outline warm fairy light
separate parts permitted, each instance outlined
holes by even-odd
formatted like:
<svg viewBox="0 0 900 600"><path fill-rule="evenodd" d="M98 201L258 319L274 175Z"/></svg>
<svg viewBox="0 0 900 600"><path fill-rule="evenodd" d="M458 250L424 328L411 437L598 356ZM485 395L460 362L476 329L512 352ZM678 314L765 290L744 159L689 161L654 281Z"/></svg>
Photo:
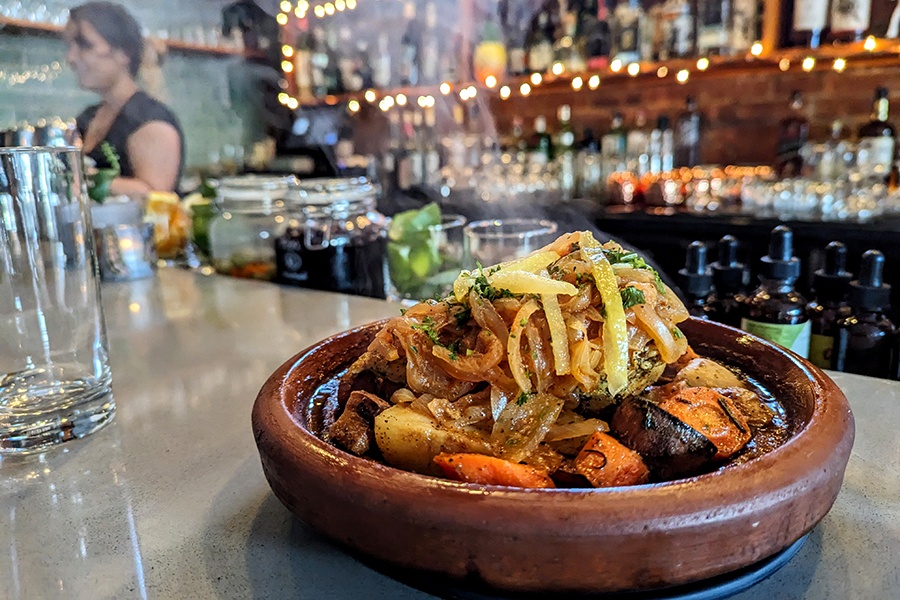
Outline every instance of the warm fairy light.
<svg viewBox="0 0 900 600"><path fill-rule="evenodd" d="M314 9L314 13L316 17L321 18L325 17L325 10L323 6L321 5L316 5Z"/></svg>
<svg viewBox="0 0 900 600"><path fill-rule="evenodd" d="M384 98L379 102L379 108L382 112L386 112L391 109L392 104L388 104L387 100L391 97L389 96L388 96Z"/></svg>
<svg viewBox="0 0 900 600"><path fill-rule="evenodd" d="M565 69L563 64L560 61L554 62L551 68L551 71L554 75L559 76L563 73Z"/></svg>
<svg viewBox="0 0 900 600"><path fill-rule="evenodd" d="M283 72L287 73L291 73L293 71L294 67L292 62L288 61L282 61L281 65Z"/></svg>
<svg viewBox="0 0 900 600"><path fill-rule="evenodd" d="M348 107L349 111L355 113L359 111L360 109L360 104L357 100L353 99L348 102Z"/></svg>
<svg viewBox="0 0 900 600"><path fill-rule="evenodd" d="M676 75L676 80L682 84L688 81L689 75L689 71L686 69L681 69Z"/></svg>
<svg viewBox="0 0 900 600"><path fill-rule="evenodd" d="M292 97L290 97L287 102L287 106L292 110L296 110L299 106L299 102L296 98Z"/></svg>
<svg viewBox="0 0 900 600"><path fill-rule="evenodd" d="M843 58L836 58L833 63L833 69L838 72L843 72L846 67L846 60Z"/></svg>
<svg viewBox="0 0 900 600"><path fill-rule="evenodd" d="M307 12L305 8L303 8L299 5L294 9L294 13L296 17L301 19L306 17L306 12Z"/></svg>
<svg viewBox="0 0 900 600"><path fill-rule="evenodd" d="M509 98L511 94L511 90L509 86L503 85L505 86L501 87L499 92L501 99L505 100Z"/></svg>
<svg viewBox="0 0 900 600"><path fill-rule="evenodd" d="M399 93L396 97L396 104L402 107L406 105L408 100L407 96L403 93Z"/></svg>
<svg viewBox="0 0 900 600"><path fill-rule="evenodd" d="M592 75L588 81L588 85L591 90L594 90L598 88L601 80L599 75Z"/></svg>
<svg viewBox="0 0 900 600"><path fill-rule="evenodd" d="M668 74L668 67L664 66L662 66L658 68L657 72L657 76L660 78L665 78Z"/></svg>
<svg viewBox="0 0 900 600"><path fill-rule="evenodd" d="M306 11L308 10L310 5L308 0L300 0L297 4L297 8L305 12Z"/></svg>
<svg viewBox="0 0 900 600"><path fill-rule="evenodd" d="M530 80L532 84L533 85L537 86L538 85L542 82L542 75L536 72L531 75Z"/></svg>
<svg viewBox="0 0 900 600"><path fill-rule="evenodd" d="M288 16L284 13L279 13L276 18L276 22L280 25L286 25L288 21Z"/></svg>
<svg viewBox="0 0 900 600"><path fill-rule="evenodd" d="M280 8L282 12L286 13L290 11L292 7L291 2L287 0L283 0L280 4Z"/></svg>
<svg viewBox="0 0 900 600"><path fill-rule="evenodd" d="M436 101L436 100L433 95L429 95L425 97L427 102L427 107L435 107Z"/></svg>
<svg viewBox="0 0 900 600"><path fill-rule="evenodd" d="M346 6L346 4L345 0L338 0L334 1L335 9L340 12L345 10Z"/></svg>
<svg viewBox="0 0 900 600"><path fill-rule="evenodd" d="M870 35L866 38L863 46L866 51L871 51L875 50L876 46L876 38Z"/></svg>
<svg viewBox="0 0 900 600"><path fill-rule="evenodd" d="M492 75L488 75L485 79L485 85L489 88L495 88L498 82L496 77Z"/></svg>
<svg viewBox="0 0 900 600"><path fill-rule="evenodd" d="M370 103L373 103L376 99L377 96L375 91L371 89L368 89L364 94L364 99Z"/></svg>
<svg viewBox="0 0 900 600"><path fill-rule="evenodd" d="M468 92L469 98L475 98L477 94L477 89L473 86L471 85L467 88Z"/></svg>
<svg viewBox="0 0 900 600"><path fill-rule="evenodd" d="M610 70L616 73L620 72L623 66L622 60L618 59L614 59L610 64Z"/></svg>
<svg viewBox="0 0 900 600"><path fill-rule="evenodd" d="M423 109L426 105L425 97L423 96L418 96L416 100L416 104Z"/></svg>
<svg viewBox="0 0 900 600"><path fill-rule="evenodd" d="M790 60L786 58L782 58L779 62L778 66L781 71L785 71L789 70L791 64Z"/></svg>
<svg viewBox="0 0 900 600"><path fill-rule="evenodd" d="M469 93L468 88L464 88L459 92L459 96L461 100L465 101L469 100Z"/></svg>
<svg viewBox="0 0 900 600"><path fill-rule="evenodd" d="M294 49L292 46L288 45L283 45L282 50L283 56L287 57L288 58L292 57L294 54Z"/></svg>
<svg viewBox="0 0 900 600"><path fill-rule="evenodd" d="M290 97L287 93L283 92L280 92L277 97L280 104L285 105L286 105Z"/></svg>
<svg viewBox="0 0 900 600"><path fill-rule="evenodd" d="M528 96L531 92L531 86L527 83L523 83L520 87L520 93L524 96Z"/></svg>
<svg viewBox="0 0 900 600"><path fill-rule="evenodd" d="M802 62L802 68L804 71L809 72L814 68L816 63L815 58L809 56L804 58Z"/></svg>
<svg viewBox="0 0 900 600"><path fill-rule="evenodd" d="M381 102L387 106L389 108L393 107L395 103L395 101L393 97L388 95L383 98Z"/></svg>
<svg viewBox="0 0 900 600"><path fill-rule="evenodd" d="M448 95L451 91L452 90L451 85L447 82L442 82L439 88L440 92L444 95Z"/></svg>
<svg viewBox="0 0 900 600"><path fill-rule="evenodd" d="M757 41L752 44L750 51L751 55L757 57L761 55L763 51L763 46L761 42Z"/></svg>
<svg viewBox="0 0 900 600"><path fill-rule="evenodd" d="M698 60L696 65L699 71L704 71L709 67L710 63L708 58L704 57L703 57L699 59Z"/></svg>
<svg viewBox="0 0 900 600"><path fill-rule="evenodd" d="M578 76L576 76L572 81L571 83L572 87L575 91L578 91L582 89L584 83L582 77Z"/></svg>
<svg viewBox="0 0 900 600"><path fill-rule="evenodd" d="M633 77L637 76L640 72L640 65L634 61L627 66L627 73Z"/></svg>
<svg viewBox="0 0 900 600"><path fill-rule="evenodd" d="M356 8L357 4L357 0L346 0L346 4L348 9L350 10L354 10Z"/></svg>
<svg viewBox="0 0 900 600"><path fill-rule="evenodd" d="M324 5L324 10L327 15L333 15L335 11L335 9L334 5L330 2L329 2L325 4Z"/></svg>

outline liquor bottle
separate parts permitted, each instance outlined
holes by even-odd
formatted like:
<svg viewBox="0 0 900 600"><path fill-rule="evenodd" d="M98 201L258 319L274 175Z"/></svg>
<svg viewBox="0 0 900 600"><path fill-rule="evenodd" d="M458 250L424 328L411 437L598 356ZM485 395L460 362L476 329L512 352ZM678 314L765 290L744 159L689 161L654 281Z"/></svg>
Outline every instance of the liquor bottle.
<svg viewBox="0 0 900 600"><path fill-rule="evenodd" d="M831 7L830 20L830 39L834 42L849 42L861 40L869 28L870 22L872 0L834 0Z"/></svg>
<svg viewBox="0 0 900 600"><path fill-rule="evenodd" d="M600 149L600 143L595 136L593 130L589 128L584 130L584 136L579 144L578 161L578 181L577 186L580 197L596 197L601 190L603 179L603 173Z"/></svg>
<svg viewBox="0 0 900 600"><path fill-rule="evenodd" d="M549 70L553 61L553 43L550 31L549 17L547 12L542 11L538 15L536 24L532 29L529 41L528 56L528 68L533 72L542 73Z"/></svg>
<svg viewBox="0 0 900 600"><path fill-rule="evenodd" d="M638 111L635 121L635 126L627 133L626 140L626 169L640 177L649 171L649 155L650 133L647 129L647 123L646 114L642 111Z"/></svg>
<svg viewBox="0 0 900 600"><path fill-rule="evenodd" d="M837 322L851 314L848 298L852 276L846 269L847 250L843 243L831 242L825 248L824 268L816 271L812 287L813 299L806 308L811 322L810 361L818 367L828 369L832 368L834 341L837 331Z"/></svg>
<svg viewBox="0 0 900 600"><path fill-rule="evenodd" d="M528 157L528 143L524 135L524 130L523 121L521 117L517 115L513 117L512 136L510 151L513 155L517 164L523 165L527 163Z"/></svg>
<svg viewBox="0 0 900 600"><path fill-rule="evenodd" d="M577 28L578 22L577 14L573 11L566 11L562 18L563 34L554 46L554 55L555 61L560 62L569 73L578 73L586 70L586 62L584 54L584 41L578 34Z"/></svg>
<svg viewBox="0 0 900 600"><path fill-rule="evenodd" d="M589 70L599 70L604 69L608 66L611 49L612 37L609 20L609 11L605 0L588 0L586 12L591 12L590 5L596 5L596 12L594 18L586 18L583 26L586 64Z"/></svg>
<svg viewBox="0 0 900 600"><path fill-rule="evenodd" d="M697 39L697 52L701 55L726 55L731 53L733 49L730 37L732 21L732 7L731 0L699 0L697 4L698 8Z"/></svg>
<svg viewBox="0 0 900 600"><path fill-rule="evenodd" d="M391 197L399 191L398 170L398 161L400 154L401 131L399 111L391 111L388 116L388 148L382 155L380 179L384 188L384 193L386 197Z"/></svg>
<svg viewBox="0 0 900 600"><path fill-rule="evenodd" d="M500 15L504 36L507 41L507 54L508 62L507 71L512 76L519 76L528 73L528 53L526 47L527 22L529 15L528 8L525 3L515 0L501 0L498 6L498 11Z"/></svg>
<svg viewBox="0 0 900 600"><path fill-rule="evenodd" d="M669 116L664 115L660 115L657 120L656 128L651 132L649 146L649 172L655 174L671 171L674 166L674 136L670 124Z"/></svg>
<svg viewBox="0 0 900 600"><path fill-rule="evenodd" d="M829 139L824 145L816 169L816 174L819 179L824 182L834 182L846 175L846 163L844 158L847 148L847 144L844 139L843 130L843 122L840 120L834 120L831 125L831 134Z"/></svg>
<svg viewBox="0 0 900 600"><path fill-rule="evenodd" d="M822 40L823 33L827 25L829 0L793 0L793 19L791 37L791 41L796 45L808 47L812 49L818 48Z"/></svg>
<svg viewBox="0 0 900 600"><path fill-rule="evenodd" d="M641 61L641 38L644 13L639 0L620 0L613 13L613 54L614 60L619 60L625 64Z"/></svg>
<svg viewBox="0 0 900 600"><path fill-rule="evenodd" d="M736 54L745 53L751 48L752 44L762 38L762 25L764 0L732 0L732 17L730 31L730 52Z"/></svg>
<svg viewBox="0 0 900 600"><path fill-rule="evenodd" d="M297 98L301 103L310 102L315 98L313 81L312 50L311 52L312 40L309 31L305 27L299 32L295 45L293 58L295 81L297 89Z"/></svg>
<svg viewBox="0 0 900 600"><path fill-rule="evenodd" d="M440 70L440 43L441 37L437 28L437 7L435 1L429 1L425 8L425 34L421 41L421 60L420 83L424 85L431 85L439 83L441 75Z"/></svg>
<svg viewBox="0 0 900 600"><path fill-rule="evenodd" d="M477 81L484 82L490 77L494 77L498 81L502 79L507 70L507 51L503 41L500 26L492 19L488 19L483 26L479 42L474 50L472 60L473 72Z"/></svg>
<svg viewBox="0 0 900 600"><path fill-rule="evenodd" d="M887 314L890 309L890 294L891 286L883 283L884 256L880 251L870 250L863 254L859 279L850 283L849 302L852 314L838 321L832 368L838 371L878 377L888 377L891 365L891 355L895 329Z"/></svg>
<svg viewBox="0 0 900 600"><path fill-rule="evenodd" d="M859 129L858 134L859 141L858 150L858 167L863 177L887 178L890 173L894 161L895 149L895 128L888 122L889 112L889 106L888 91L885 87L876 88L873 105L873 110L870 120Z"/></svg>
<svg viewBox="0 0 900 600"><path fill-rule="evenodd" d="M382 32L378 35L377 42L377 52L374 58L373 79L375 86L382 88L387 88L391 86L393 78L391 55L389 44L389 39L387 33Z"/></svg>
<svg viewBox="0 0 900 600"><path fill-rule="evenodd" d="M424 123L425 127L423 131L424 145L423 151L424 155L423 162L424 173L423 180L424 185L431 188L437 188L441 180L441 160L437 138L435 109L427 106L424 110Z"/></svg>
<svg viewBox="0 0 900 600"><path fill-rule="evenodd" d="M780 177L798 177L803 175L804 160L801 151L808 141L809 123L804 113L802 95L798 90L791 93L790 114L781 121L779 127L779 135L776 153L775 171Z"/></svg>
<svg viewBox="0 0 900 600"><path fill-rule="evenodd" d="M415 2L407 1L404 6L404 15L407 25L400 43L401 50L400 57L400 84L404 86L415 86L419 84L421 61L421 45L422 37L419 23L416 17L416 7Z"/></svg>
<svg viewBox="0 0 900 600"><path fill-rule="evenodd" d="M328 57L328 60L324 70L326 81L327 93L332 95L345 93L346 89L341 68L340 69L338 49L339 43L339 33L338 29L333 27L328 29L325 39L326 43L325 50Z"/></svg>
<svg viewBox="0 0 900 600"><path fill-rule="evenodd" d="M313 89L313 95L320 98L330 94L328 76L325 71L329 68L329 60L328 49L325 40L325 31L321 28L317 28L312 32L311 41L311 78Z"/></svg>
<svg viewBox="0 0 900 600"><path fill-rule="evenodd" d="M735 327L740 327L744 302L746 301L746 289L749 283L749 269L737 260L738 240L730 235L726 235L719 240L717 261L711 265L714 291L707 299L707 314L711 320Z"/></svg>
<svg viewBox="0 0 900 600"><path fill-rule="evenodd" d="M558 112L559 128L557 136L557 154L559 165L560 188L564 200L570 200L574 198L576 189L576 168L575 135L571 125L571 107L567 105L560 105Z"/></svg>
<svg viewBox="0 0 900 600"><path fill-rule="evenodd" d="M900 37L900 4L894 0L873 0L872 4L870 21L869 34L879 38L895 39Z"/></svg>
<svg viewBox="0 0 900 600"><path fill-rule="evenodd" d="M694 33L695 17L692 10L691 3L687 0L669 0L662 5L663 17L667 25L665 29L667 36L665 41L666 47L667 58L684 58L696 55L696 37ZM730 0L722 0L727 3Z"/></svg>
<svg viewBox="0 0 900 600"><path fill-rule="evenodd" d="M745 301L741 328L750 333L781 345L805 358L809 352L811 327L807 313L805 298L795 290L794 285L800 274L800 260L793 256L793 231L785 226L778 226L771 231L768 255L761 258L759 272L760 285Z"/></svg>
<svg viewBox="0 0 900 600"><path fill-rule="evenodd" d="M531 161L537 164L548 164L553 158L553 146L551 137L547 132L547 126L546 117L540 115L535 119L533 140L531 146L532 152Z"/></svg>
<svg viewBox="0 0 900 600"><path fill-rule="evenodd" d="M601 138L601 151L604 164L604 173L607 175L615 171L622 171L626 169L625 161L626 157L626 133L624 129L624 121L623 116L620 112L616 112L613 117L609 131Z"/></svg>
<svg viewBox="0 0 900 600"><path fill-rule="evenodd" d="M692 317L707 318L707 299L712 290L712 272L707 263L707 250L705 244L699 241L693 241L688 247L686 255L685 267L679 270L679 285L686 298L685 305Z"/></svg>
<svg viewBox="0 0 900 600"><path fill-rule="evenodd" d="M686 109L678 117L676 123L674 167L692 167L700 164L700 149L702 118L697 106L696 99L692 96L688 96L686 100Z"/></svg>
<svg viewBox="0 0 900 600"><path fill-rule="evenodd" d="M354 77L359 86L356 90L368 89L375 86L374 79L374 72L369 58L370 54L368 41L363 39L359 39L356 46L357 52Z"/></svg>

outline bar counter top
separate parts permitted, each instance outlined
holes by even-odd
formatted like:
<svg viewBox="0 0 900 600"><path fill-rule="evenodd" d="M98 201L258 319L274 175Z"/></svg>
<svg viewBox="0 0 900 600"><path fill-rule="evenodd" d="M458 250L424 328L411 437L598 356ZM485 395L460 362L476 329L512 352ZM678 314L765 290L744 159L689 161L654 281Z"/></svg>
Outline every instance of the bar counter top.
<svg viewBox="0 0 900 600"><path fill-rule="evenodd" d="M247 598L423 599L432 597L366 566L295 519L272 494L264 478L250 426L250 410L260 386L277 367L300 350L333 333L398 313L398 306L383 301L278 287L274 285L165 269L152 279L102 286L118 412L114 423L92 436L29 457L0 457L0 599ZM896 599L900 581L900 383L835 373L833 378L848 396L856 419L856 440L842 489L833 509L813 531L797 555L772 577L737 595L735 599Z"/></svg>

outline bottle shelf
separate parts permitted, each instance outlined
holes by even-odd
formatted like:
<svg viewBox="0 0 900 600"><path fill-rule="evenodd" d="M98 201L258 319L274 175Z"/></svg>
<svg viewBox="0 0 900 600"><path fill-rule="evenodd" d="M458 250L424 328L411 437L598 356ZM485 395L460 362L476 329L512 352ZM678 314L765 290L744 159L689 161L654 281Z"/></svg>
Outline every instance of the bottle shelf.
<svg viewBox="0 0 900 600"><path fill-rule="evenodd" d="M604 86L613 85L634 79L657 82L661 84L675 84L702 79L736 75L745 72L769 71L775 74L787 71L803 71L810 72L832 70L844 72L876 67L900 66L900 40L870 38L865 41L822 47L816 49L800 48L777 49L758 56L749 53L738 56L717 56L615 65L602 70L562 74L542 73L540 83L532 84L531 75L506 78L492 87L476 81L450 83L450 94L458 94L466 88L474 88L477 94L486 93L506 100L500 92L504 86L509 88L509 98L523 98L521 86L527 83L531 87L528 96L538 96L543 92L557 92L565 88L581 91L600 91ZM413 104L418 96L442 96L441 85L436 84L431 86L398 87L372 90L375 94L374 105L382 98L404 95ZM326 97L300 102L301 106L339 105L355 100L362 105L370 102L365 97L367 90Z"/></svg>
<svg viewBox="0 0 900 600"><path fill-rule="evenodd" d="M172 39L163 39L161 40L170 51L213 56L251 56L255 54L238 48L195 43ZM18 19L0 16L0 35L4 34L2 29L9 28L27 33L44 34L60 34L64 30L63 26L47 22L41 22Z"/></svg>

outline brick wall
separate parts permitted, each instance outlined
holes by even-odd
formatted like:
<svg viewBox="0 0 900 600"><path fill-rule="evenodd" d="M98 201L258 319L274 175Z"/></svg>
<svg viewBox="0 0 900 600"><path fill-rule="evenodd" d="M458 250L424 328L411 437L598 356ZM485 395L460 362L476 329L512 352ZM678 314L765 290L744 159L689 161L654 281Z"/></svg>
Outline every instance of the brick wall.
<svg viewBox="0 0 900 600"><path fill-rule="evenodd" d="M158 93L177 115L185 132L187 166L207 165L227 145L247 145L259 139L262 129L258 106L248 94L240 96L230 93L232 88L242 88L248 69L241 58L230 56L225 57L171 50L163 60L160 83L149 86L151 93ZM44 81L35 79L11 86L7 80L0 81L0 129L25 121L56 117L72 118L85 107L98 101L96 95L78 89L74 76L65 64L65 47L57 35L27 33L8 28L0 30L0 71L9 74L48 67L49 74ZM209 32L221 24L221 8L230 2L220 0L120 0L136 17L149 34L179 38L188 35L196 36L198 30ZM82 0L67 0L56 3L73 7ZM59 71L53 71L54 62L59 63Z"/></svg>
<svg viewBox="0 0 900 600"><path fill-rule="evenodd" d="M686 84L677 84L673 73L661 80L652 75L635 78L617 78L592 91L585 87L577 93L567 86L553 85L538 87L527 99L515 94L508 101L492 100L491 109L501 132L510 130L514 115L522 116L527 133L532 129L535 116L544 114L552 131L556 126L556 109L560 104L571 103L573 123L579 136L585 127L592 127L598 136L607 130L613 113L620 110L625 116L626 126L633 124L638 111L645 110L649 123L654 123L658 114L669 114L673 121L689 95L694 95L706 119L701 153L704 162L764 164L773 161L779 120L787 114L790 94L794 89L803 92L807 114L811 124L811 139L827 140L832 120L842 118L849 133L854 131L869 118L874 88L884 86L890 90L895 122L900 126L900 65L859 68L839 73L829 69L804 73L796 64L786 73L773 69L693 73Z"/></svg>

